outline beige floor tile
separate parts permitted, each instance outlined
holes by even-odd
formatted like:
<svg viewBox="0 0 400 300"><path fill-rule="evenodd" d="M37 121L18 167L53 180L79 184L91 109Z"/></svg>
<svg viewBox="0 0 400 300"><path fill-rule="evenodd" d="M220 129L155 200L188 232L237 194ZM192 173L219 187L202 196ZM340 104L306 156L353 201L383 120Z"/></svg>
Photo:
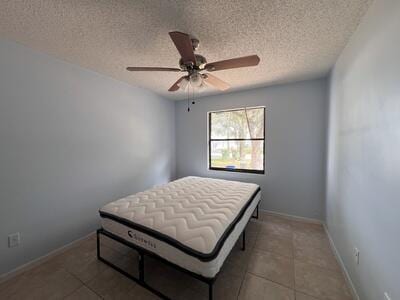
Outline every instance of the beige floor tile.
<svg viewBox="0 0 400 300"><path fill-rule="evenodd" d="M136 284L131 280L114 270L109 268L99 274L86 284L94 292L102 297L111 299L116 297L122 294L129 294L130 290L134 288Z"/></svg>
<svg viewBox="0 0 400 300"><path fill-rule="evenodd" d="M293 256L293 245L292 240L278 235L269 234L269 235L260 233L257 237L257 240L255 245L255 249L263 250L266 251L278 254L292 258Z"/></svg>
<svg viewBox="0 0 400 300"><path fill-rule="evenodd" d="M53 298L63 297L69 294L80 286L82 286L82 282L72 275L65 270L61 270L54 273L46 278L46 284L45 286L48 293Z"/></svg>
<svg viewBox="0 0 400 300"><path fill-rule="evenodd" d="M0 285L0 299L13 299L15 294L24 294L28 295L29 291L37 289L42 287L46 283L42 279L36 276L31 276L28 272L17 276L5 282Z"/></svg>
<svg viewBox="0 0 400 300"><path fill-rule="evenodd" d="M80 253L76 253L72 258L64 261L64 267L71 273L77 277L82 281L86 283L103 271L108 267L104 263L100 262L97 258L96 252L92 251L94 252L89 252L84 255Z"/></svg>
<svg viewBox="0 0 400 300"><path fill-rule="evenodd" d="M293 236L293 243L294 247L301 248L309 247L330 250L330 246L329 241L325 234L315 234L310 233L298 232L294 231Z"/></svg>
<svg viewBox="0 0 400 300"><path fill-rule="evenodd" d="M323 268L310 264L302 263L295 260L295 287L296 291L302 292L308 295L323 299L332 300L350 300L351 297L342 274L325 268Z"/></svg>
<svg viewBox="0 0 400 300"><path fill-rule="evenodd" d="M97 260L96 250L91 248L93 247L88 245L83 245L83 247L76 248L66 252L58 256L54 259L49 262L53 267L53 268L62 267L75 276L80 280L85 283L89 281L97 275L106 269L106 265L103 263ZM114 253L106 247L102 246L102 255L108 258L115 259L121 257L121 255L114 255Z"/></svg>
<svg viewBox="0 0 400 300"><path fill-rule="evenodd" d="M266 221L261 224L260 229L260 234L266 234L268 235L273 234L271 235L276 235L290 239L292 238L293 234L290 224L285 223L275 222Z"/></svg>
<svg viewBox="0 0 400 300"><path fill-rule="evenodd" d="M330 249L323 248L303 247L294 247L294 256L295 260L302 262L313 264L336 271L341 271L340 267L335 257Z"/></svg>
<svg viewBox="0 0 400 300"><path fill-rule="evenodd" d="M250 260L248 267L248 272L261 277L280 284L290 288L294 288L294 263L293 259L283 256L269 252L263 251L255 250Z"/></svg>
<svg viewBox="0 0 400 300"><path fill-rule="evenodd" d="M17 289L10 293L7 299L61 299L70 294L83 285L80 281L63 269L57 270L52 272L46 267L40 267L42 268L27 272L26 276L32 278L31 280L27 279L20 281Z"/></svg>
<svg viewBox="0 0 400 300"><path fill-rule="evenodd" d="M294 300L295 298L294 291L290 289L257 276L247 273L242 285L238 299L241 300Z"/></svg>
<svg viewBox="0 0 400 300"><path fill-rule="evenodd" d="M237 299L241 286L244 276L238 276L230 274L220 274L217 279L214 285L214 298L224 300ZM207 286L206 287L206 291L208 291Z"/></svg>
<svg viewBox="0 0 400 300"><path fill-rule="evenodd" d="M86 262L86 263L79 265L68 266L67 269L70 272L80 280L84 283L86 283L105 270L108 267L103 263L99 261L98 261L96 257L93 257L93 258Z"/></svg>
<svg viewBox="0 0 400 300"><path fill-rule="evenodd" d="M75 291L64 299L68 300L96 300L101 299L101 298L88 288L86 286L82 286L82 287Z"/></svg>
<svg viewBox="0 0 400 300"><path fill-rule="evenodd" d="M296 297L296 300L321 300L314 297L307 295L306 295L302 293L297 292L295 293Z"/></svg>
<svg viewBox="0 0 400 300"><path fill-rule="evenodd" d="M327 237L325 230L322 224L314 223L300 222L296 221L292 221L291 226L292 226L292 230L295 232L306 234L311 236L322 237Z"/></svg>
<svg viewBox="0 0 400 300"><path fill-rule="evenodd" d="M319 223L315 223L311 222L296 220L291 220L291 223L293 230L307 232L315 233L316 232L325 233L325 231L323 225Z"/></svg>
<svg viewBox="0 0 400 300"><path fill-rule="evenodd" d="M82 249L80 250L88 252L92 251L95 251L97 246L97 243L95 238L92 238L96 236L94 235L92 236L90 236L90 237L83 240L79 243L77 244L77 248Z"/></svg>

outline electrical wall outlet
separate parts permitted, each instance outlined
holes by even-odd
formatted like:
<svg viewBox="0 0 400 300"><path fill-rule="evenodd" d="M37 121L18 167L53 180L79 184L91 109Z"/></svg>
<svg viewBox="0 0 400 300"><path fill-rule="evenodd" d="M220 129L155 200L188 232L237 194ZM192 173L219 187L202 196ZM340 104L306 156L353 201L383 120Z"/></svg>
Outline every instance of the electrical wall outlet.
<svg viewBox="0 0 400 300"><path fill-rule="evenodd" d="M360 262L360 250L359 252L358 248L355 247L354 250L354 256L355 262L358 266Z"/></svg>
<svg viewBox="0 0 400 300"><path fill-rule="evenodd" d="M17 247L20 243L20 234L18 231L17 233L13 233L8 236L8 244L9 248Z"/></svg>
<svg viewBox="0 0 400 300"><path fill-rule="evenodd" d="M385 299L386 300L391 300L391 299L388 293L386 292L384 293Z"/></svg>

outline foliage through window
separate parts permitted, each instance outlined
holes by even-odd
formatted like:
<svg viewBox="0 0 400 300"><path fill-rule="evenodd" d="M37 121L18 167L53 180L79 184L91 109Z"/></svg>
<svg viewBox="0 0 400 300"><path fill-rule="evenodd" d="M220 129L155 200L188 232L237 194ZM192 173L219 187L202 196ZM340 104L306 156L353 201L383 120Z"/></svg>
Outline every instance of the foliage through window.
<svg viewBox="0 0 400 300"><path fill-rule="evenodd" d="M209 112L209 169L242 172L259 173L264 174L265 136L265 107L254 107L222 111Z"/></svg>

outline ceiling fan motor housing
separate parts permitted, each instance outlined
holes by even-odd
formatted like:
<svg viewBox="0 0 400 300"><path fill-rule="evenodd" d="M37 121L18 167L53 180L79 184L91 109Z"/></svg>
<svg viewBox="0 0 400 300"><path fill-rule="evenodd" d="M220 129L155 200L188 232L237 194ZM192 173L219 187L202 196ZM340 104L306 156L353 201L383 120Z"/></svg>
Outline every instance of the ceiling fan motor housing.
<svg viewBox="0 0 400 300"><path fill-rule="evenodd" d="M199 54L195 54L196 62L192 63L184 63L182 59L179 60L179 64L181 69L186 71L203 70L205 65L207 64L207 61L205 57Z"/></svg>

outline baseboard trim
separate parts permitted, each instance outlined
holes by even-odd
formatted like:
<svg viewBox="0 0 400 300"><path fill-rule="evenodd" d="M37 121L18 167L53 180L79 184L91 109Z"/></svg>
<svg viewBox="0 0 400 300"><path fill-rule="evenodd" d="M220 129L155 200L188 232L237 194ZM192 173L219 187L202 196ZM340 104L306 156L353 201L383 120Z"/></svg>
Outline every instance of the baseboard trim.
<svg viewBox="0 0 400 300"><path fill-rule="evenodd" d="M343 273L348 286L349 286L353 299L358 300L360 300L360 298L348 272L342 259L338 251L330 234L327 225L323 222L323 226L326 233L328 237L331 248L332 249L337 260L338 261L341 268L342 272Z"/></svg>
<svg viewBox="0 0 400 300"><path fill-rule="evenodd" d="M5 282L16 276L17 276L30 270L45 262L58 255L76 246L80 243L90 238L95 235L95 232L91 232L91 233L83 237L73 241L44 255L31 261L20 266L6 273L0 275L0 284Z"/></svg>
<svg viewBox="0 0 400 300"><path fill-rule="evenodd" d="M297 216L283 213L269 210L261 209L260 207L259 211L264 213L268 215L278 216L281 217L296 221L300 221L305 222L319 224L324 224L322 220L310 218Z"/></svg>

